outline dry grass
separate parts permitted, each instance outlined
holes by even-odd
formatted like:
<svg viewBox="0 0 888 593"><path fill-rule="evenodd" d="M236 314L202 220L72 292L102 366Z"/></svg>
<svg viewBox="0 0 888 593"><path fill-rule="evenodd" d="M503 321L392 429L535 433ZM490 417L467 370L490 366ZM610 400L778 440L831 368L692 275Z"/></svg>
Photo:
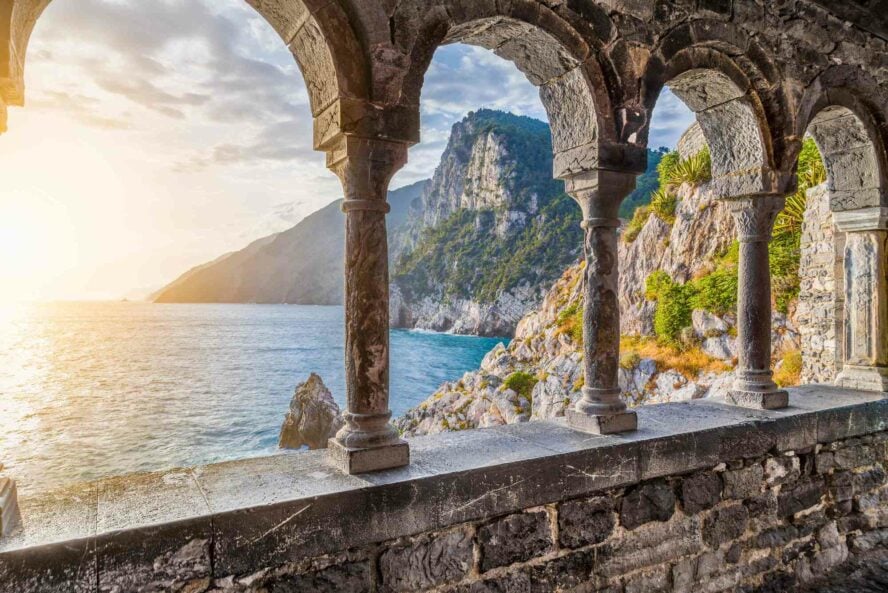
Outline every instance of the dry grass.
<svg viewBox="0 0 888 593"><path fill-rule="evenodd" d="M774 373L773 380L781 387L794 386L800 384L800 377L802 369L802 358L800 350L793 350L785 353L778 367Z"/></svg>
<svg viewBox="0 0 888 593"><path fill-rule="evenodd" d="M654 360L659 371L670 369L675 370L690 380L694 379L702 372L708 371L718 373L730 371L732 367L723 361L713 358L697 347L684 350L658 343L656 339L647 337L623 336L621 340L621 358L636 355L640 358L649 358Z"/></svg>

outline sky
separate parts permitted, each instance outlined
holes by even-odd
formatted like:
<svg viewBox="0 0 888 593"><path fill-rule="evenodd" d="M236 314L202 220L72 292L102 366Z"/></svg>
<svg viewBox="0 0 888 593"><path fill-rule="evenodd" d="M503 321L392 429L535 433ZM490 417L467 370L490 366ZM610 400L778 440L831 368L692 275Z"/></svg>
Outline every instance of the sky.
<svg viewBox="0 0 888 593"><path fill-rule="evenodd" d="M26 108L9 108L9 131L0 137L0 157L5 166L0 199L0 300L58 300L139 298L169 282L184 271L266 235L289 228L310 213L341 197L338 179L324 167L324 155L311 149L311 119L305 85L293 58L272 28L242 0L53 0L36 25L26 60ZM410 150L408 164L392 179L392 189L432 176L453 124L471 111L485 106L546 120L537 89L510 63L481 48L457 45L439 48L427 74L422 95L422 142ZM668 90L659 100L649 144L672 146L693 116Z"/></svg>

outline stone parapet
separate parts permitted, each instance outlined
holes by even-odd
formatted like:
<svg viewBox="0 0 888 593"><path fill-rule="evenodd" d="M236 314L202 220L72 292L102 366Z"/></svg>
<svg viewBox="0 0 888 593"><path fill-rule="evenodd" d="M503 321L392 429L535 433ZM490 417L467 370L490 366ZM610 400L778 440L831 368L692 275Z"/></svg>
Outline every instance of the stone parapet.
<svg viewBox="0 0 888 593"><path fill-rule="evenodd" d="M358 476L344 475L330 466L322 452L297 453L105 480L21 500L25 529L0 543L0 592L161 590L181 592L334 591L382 592L559 591L584 585L599 590L612 590L735 591L764 584L806 582L853 554L888 538L888 510L885 465L888 460L888 401L874 394L827 387L790 389L790 407L777 411L739 409L709 400L639 407L639 431L619 436L593 436L569 429L564 422L536 422L411 439L411 466Z"/></svg>

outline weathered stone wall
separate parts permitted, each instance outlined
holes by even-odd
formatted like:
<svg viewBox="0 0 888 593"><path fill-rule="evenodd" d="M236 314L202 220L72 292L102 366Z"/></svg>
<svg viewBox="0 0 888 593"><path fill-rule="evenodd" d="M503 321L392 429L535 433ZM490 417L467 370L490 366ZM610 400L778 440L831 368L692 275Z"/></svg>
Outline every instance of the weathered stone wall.
<svg viewBox="0 0 888 593"><path fill-rule="evenodd" d="M847 560L851 554L888 543L888 487L884 468L888 462L888 432L836 442L803 451L792 451L732 462L689 475L662 478L585 497L527 509L504 516L305 561L241 579L224 579L209 588L199 587L191 591L238 592L281 591L410 593L430 590L452 593L572 591L583 584L595 591L619 592L668 591L684 592L785 591L799 583L807 583Z"/></svg>
<svg viewBox="0 0 888 593"><path fill-rule="evenodd" d="M833 383L841 366L842 285L842 234L836 231L829 202L829 193L825 184L808 191L801 239L800 286L799 302L795 317L801 337L803 366L801 378L802 383Z"/></svg>
<svg viewBox="0 0 888 593"><path fill-rule="evenodd" d="M411 440L412 466L358 477L341 474L317 451L116 478L22 500L23 528L0 540L0 593L62 592L315 593L515 593L684 591L711 592L791 591L796 583L807 583L859 552L888 546L888 401L875 394L816 386L790 390L790 408L776 412L743 410L708 400L638 408L640 432L618 438L592 436L571 430L562 422L536 422Z"/></svg>

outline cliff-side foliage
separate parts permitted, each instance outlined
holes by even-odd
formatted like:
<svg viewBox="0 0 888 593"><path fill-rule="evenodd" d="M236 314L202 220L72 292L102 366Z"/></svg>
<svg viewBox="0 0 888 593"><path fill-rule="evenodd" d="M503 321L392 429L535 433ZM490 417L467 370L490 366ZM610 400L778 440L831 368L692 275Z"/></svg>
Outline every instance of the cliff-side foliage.
<svg viewBox="0 0 888 593"><path fill-rule="evenodd" d="M737 299L737 268L740 246L736 240L725 253L714 261L710 272L686 283L676 283L663 271L654 272L646 281L646 298L657 302L654 321L655 333L662 342L675 346L681 345L682 331L690 325L691 311L701 309L716 315L722 315L735 311ZM821 157L813 139L806 138L799 158L798 175L798 190L787 199L787 207L778 215L769 249L769 261L772 280L772 294L775 310L783 314L788 313L799 292L799 269L801 253L801 232L805 209L807 190L825 181L826 175ZM687 179L688 171L675 172L672 168L674 159L669 158L660 163L666 169L665 178ZM695 175L699 175L704 166L698 163L689 169L696 169Z"/></svg>
<svg viewBox="0 0 888 593"><path fill-rule="evenodd" d="M552 283L578 256L582 246L581 214L570 196L561 193L544 200L539 212L527 225L503 236L498 236L496 232L498 213L493 209L457 211L438 226L425 231L417 247L398 262L393 279L408 299L428 294L437 295L443 299L462 298L485 302L492 302L498 294L526 283L533 285Z"/></svg>
<svg viewBox="0 0 888 593"><path fill-rule="evenodd" d="M694 155L683 160L676 150L660 154L656 166L656 184L648 194L649 202L640 202L632 213L631 218L622 233L623 240L630 243L635 240L651 214L655 215L668 224L672 224L675 219L675 212L678 199L676 192L681 185L686 184L697 186L711 179L711 159L708 147L704 148Z"/></svg>

